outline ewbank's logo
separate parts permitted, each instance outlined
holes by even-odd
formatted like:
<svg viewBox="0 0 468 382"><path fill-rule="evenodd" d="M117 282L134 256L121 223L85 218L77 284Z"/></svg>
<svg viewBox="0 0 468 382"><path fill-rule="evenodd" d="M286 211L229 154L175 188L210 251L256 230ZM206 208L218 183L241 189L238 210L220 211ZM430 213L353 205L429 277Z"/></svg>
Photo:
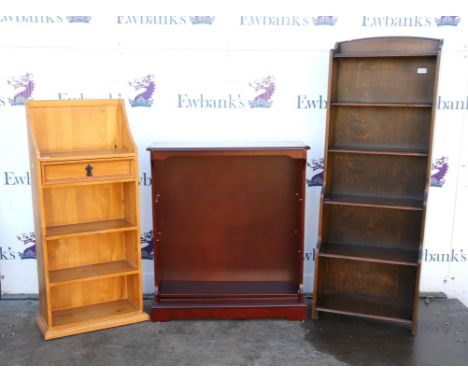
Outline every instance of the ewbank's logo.
<svg viewBox="0 0 468 382"><path fill-rule="evenodd" d="M32 74L26 73L24 76L13 77L6 82L10 85L15 89L16 93L13 98L8 99L11 105L12 106L25 105L25 100L30 99L34 90L35 85Z"/></svg>
<svg viewBox="0 0 468 382"><path fill-rule="evenodd" d="M211 25L214 23L215 17L213 16L190 16L190 20L192 24L193 25L197 25L202 24Z"/></svg>
<svg viewBox="0 0 468 382"><path fill-rule="evenodd" d="M445 183L445 177L448 171L449 166L448 165L448 157L444 156L442 156L442 157L435 160L431 165L431 184L429 184L433 187L442 187Z"/></svg>
<svg viewBox="0 0 468 382"><path fill-rule="evenodd" d="M249 86L254 89L257 94L253 100L248 102L251 108L270 108L273 102L272 97L275 91L275 85L273 76L268 76L264 78L250 83L249 82Z"/></svg>
<svg viewBox="0 0 468 382"><path fill-rule="evenodd" d="M240 16L240 26L251 26L274 27L308 27L326 25L331 26L336 25L337 17L331 16L318 16L314 17L310 16Z"/></svg>
<svg viewBox="0 0 468 382"><path fill-rule="evenodd" d="M156 86L154 80L154 76L150 74L139 78L134 79L133 81L129 81L129 85L133 87L137 93L133 99L129 99L129 102L132 107L150 107L153 103L152 97L154 93Z"/></svg>
<svg viewBox="0 0 468 382"><path fill-rule="evenodd" d="M439 18L435 18L435 22L437 26L457 26L459 23L461 19L459 16L442 16Z"/></svg>
<svg viewBox="0 0 468 382"><path fill-rule="evenodd" d="M31 259L36 259L36 244L35 235L32 231L28 234L24 233L20 236L17 236L18 240L19 240L23 243L25 247L22 252L18 253L20 257L22 260Z"/></svg>
<svg viewBox="0 0 468 382"><path fill-rule="evenodd" d="M142 259L151 260L153 260L154 256L154 237L152 229L148 232L142 233L140 238L141 242L141 247Z"/></svg>
<svg viewBox="0 0 468 382"><path fill-rule="evenodd" d="M335 25L337 21L337 17L331 16L317 16L319 17L314 17L312 18L314 25L318 26L322 25L327 26L331 26Z"/></svg>
<svg viewBox="0 0 468 382"><path fill-rule="evenodd" d="M90 16L67 16L66 18L69 23L84 23L88 24L91 21L92 17Z"/></svg>
<svg viewBox="0 0 468 382"><path fill-rule="evenodd" d="M317 159L312 159L311 163L307 162L307 167L311 168L312 171L312 175L310 179L306 179L306 182L309 187L318 186L323 186L324 161L324 158L321 158Z"/></svg>

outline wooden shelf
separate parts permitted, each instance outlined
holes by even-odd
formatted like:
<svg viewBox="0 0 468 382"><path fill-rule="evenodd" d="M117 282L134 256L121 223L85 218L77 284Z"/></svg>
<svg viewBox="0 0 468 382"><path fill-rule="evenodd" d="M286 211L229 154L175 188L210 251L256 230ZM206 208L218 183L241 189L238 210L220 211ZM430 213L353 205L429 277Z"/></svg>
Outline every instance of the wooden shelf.
<svg viewBox="0 0 468 382"><path fill-rule="evenodd" d="M423 201L421 200L395 198L381 197L358 195L328 195L324 197L324 204L345 205L367 207L384 208L406 210L410 210L421 211L423 208Z"/></svg>
<svg viewBox="0 0 468 382"><path fill-rule="evenodd" d="M46 240L55 240L67 237L90 235L98 233L104 233L119 232L137 230L138 226L135 224L130 222L125 219L117 219L113 220L99 221L73 224L54 226L46 227Z"/></svg>
<svg viewBox="0 0 468 382"><path fill-rule="evenodd" d="M355 146L333 146L328 148L328 152L337 153L359 154L380 155L412 156L424 157L428 156L428 149L403 148L377 147Z"/></svg>
<svg viewBox="0 0 468 382"><path fill-rule="evenodd" d="M332 106L353 107L383 107L406 108L432 108L432 103L386 103L378 102L380 103L362 102L332 102L331 104Z"/></svg>
<svg viewBox="0 0 468 382"><path fill-rule="evenodd" d="M229 297L242 296L256 297L259 296L289 296L297 298L298 286L291 282L279 281L163 281L160 283L159 294L160 297L182 297L189 296L193 297L197 296L202 297L231 296Z"/></svg>
<svg viewBox="0 0 468 382"><path fill-rule="evenodd" d="M52 321L54 326L60 326L81 324L91 321L101 321L114 318L116 316L132 314L139 312L137 308L132 304L130 300L117 300L119 301L114 301L97 304L89 305L74 308L52 311Z"/></svg>
<svg viewBox="0 0 468 382"><path fill-rule="evenodd" d="M100 278L120 276L138 273L138 268L134 266L124 259L119 261L115 261L76 267L49 271L49 284L52 286L58 284L69 283L71 282L82 281Z"/></svg>
<svg viewBox="0 0 468 382"><path fill-rule="evenodd" d="M319 250L319 256L326 257L350 260L371 262L410 266L418 266L418 249L388 248L373 246L352 244L336 243L324 243Z"/></svg>
<svg viewBox="0 0 468 382"><path fill-rule="evenodd" d="M121 148L119 149L103 149L97 150L75 151L51 152L41 152L40 156L40 160L44 162L53 161L65 161L72 160L74 161L90 159L98 159L119 158L136 157L135 153L126 149Z"/></svg>
<svg viewBox="0 0 468 382"><path fill-rule="evenodd" d="M324 294L317 308L318 311L342 314L346 315L385 320L403 323L412 323L412 308L398 299L394 300L387 298L378 299L376 298L365 298L349 294Z"/></svg>
<svg viewBox="0 0 468 382"><path fill-rule="evenodd" d="M363 53L355 52L352 53L334 53L333 57L336 58L389 58L402 57L402 58L406 57L410 58L419 57L436 57L438 52L394 52L390 53L380 52L365 52Z"/></svg>

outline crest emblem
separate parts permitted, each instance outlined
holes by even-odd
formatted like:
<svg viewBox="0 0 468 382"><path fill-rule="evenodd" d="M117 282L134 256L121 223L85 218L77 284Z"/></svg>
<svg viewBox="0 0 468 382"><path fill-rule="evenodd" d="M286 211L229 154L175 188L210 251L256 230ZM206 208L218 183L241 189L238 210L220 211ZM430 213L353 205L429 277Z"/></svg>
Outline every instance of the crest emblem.
<svg viewBox="0 0 468 382"><path fill-rule="evenodd" d="M311 163L307 162L307 167L311 168L312 172L312 175L310 179L306 179L306 182L309 187L318 186L323 186L324 161L324 158L321 158L317 159L312 159Z"/></svg>
<svg viewBox="0 0 468 382"><path fill-rule="evenodd" d="M248 102L251 108L270 108L273 102L272 97L275 91L275 85L274 80L275 80L273 76L268 76L256 81L249 83L249 87L253 88L257 95L256 95L254 99Z"/></svg>
<svg viewBox="0 0 468 382"><path fill-rule="evenodd" d="M190 16L190 20L193 26L194 25L203 24L212 25L215 19L215 17L213 16Z"/></svg>
<svg viewBox="0 0 468 382"><path fill-rule="evenodd" d="M32 74L28 73L21 76L13 77L6 82L15 88L16 93L13 97L8 99L12 107L13 106L24 105L26 100L31 98L35 87L35 83L34 83Z"/></svg>
<svg viewBox="0 0 468 382"><path fill-rule="evenodd" d="M314 17L312 18L314 25L318 26L323 25L327 26L331 26L335 25L337 21L337 17L333 16L317 16L319 17Z"/></svg>
<svg viewBox="0 0 468 382"><path fill-rule="evenodd" d="M435 160L431 165L431 178L430 185L433 187L442 187L445 183L445 177L448 171L449 166L448 165L448 157L444 156Z"/></svg>
<svg viewBox="0 0 468 382"><path fill-rule="evenodd" d="M459 23L461 19L459 16L442 16L439 18L435 18L435 22L437 26L457 26Z"/></svg>
<svg viewBox="0 0 468 382"><path fill-rule="evenodd" d="M23 252L19 252L19 255L22 260L31 259L36 259L36 243L34 231L29 233L30 234L24 233L20 236L17 236L17 239L21 241L24 244L25 248Z"/></svg>
<svg viewBox="0 0 468 382"><path fill-rule="evenodd" d="M133 99L129 99L129 102L132 107L150 107L153 103L152 97L154 93L156 87L153 75L149 74L139 78L134 79L133 81L129 81L129 85L133 87L137 93Z"/></svg>
<svg viewBox="0 0 468 382"><path fill-rule="evenodd" d="M88 23L90 22L92 17L90 16L67 16L66 18L69 23Z"/></svg>
<svg viewBox="0 0 468 382"><path fill-rule="evenodd" d="M153 260L154 256L154 237L152 229L148 232L142 233L140 238L141 242L141 247L142 259L151 260Z"/></svg>

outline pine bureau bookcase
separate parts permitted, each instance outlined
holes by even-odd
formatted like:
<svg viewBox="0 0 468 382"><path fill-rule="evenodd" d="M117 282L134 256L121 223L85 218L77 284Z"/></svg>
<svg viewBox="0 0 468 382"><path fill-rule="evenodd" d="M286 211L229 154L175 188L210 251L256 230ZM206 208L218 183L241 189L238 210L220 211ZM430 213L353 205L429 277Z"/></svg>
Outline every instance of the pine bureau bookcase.
<svg viewBox="0 0 468 382"><path fill-rule="evenodd" d="M76 101L28 101L26 106L28 122L30 158L40 301L40 310L36 323L45 339L49 339L147 320L148 316L143 310L142 300L137 149L130 132L122 100L81 100Z"/></svg>
<svg viewBox="0 0 468 382"><path fill-rule="evenodd" d="M411 325L412 333L416 331L420 271L426 206L430 174L431 147L440 52L442 41L437 39L410 37L383 37L354 40L337 43L330 56L330 66L324 180L321 202L318 249L315 267L313 318L318 318L319 311L386 320Z"/></svg>
<svg viewBox="0 0 468 382"><path fill-rule="evenodd" d="M303 253L306 155L308 147L300 142L196 142L190 143L155 143L148 148L151 154L155 256L155 292L151 315L153 321L195 318L283 318L295 320L305 320L307 311L303 295Z"/></svg>

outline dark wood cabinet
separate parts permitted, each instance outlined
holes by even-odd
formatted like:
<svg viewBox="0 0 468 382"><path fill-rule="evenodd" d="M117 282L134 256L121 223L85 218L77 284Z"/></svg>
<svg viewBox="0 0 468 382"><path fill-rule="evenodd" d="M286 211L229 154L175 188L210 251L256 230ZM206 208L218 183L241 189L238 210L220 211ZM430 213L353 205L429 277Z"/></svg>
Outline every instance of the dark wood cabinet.
<svg viewBox="0 0 468 382"><path fill-rule="evenodd" d="M283 318L303 321L306 317L306 305L303 298L303 255L306 154L308 147L301 143L288 142L249 144L222 143L174 144L153 144L148 149L151 155L154 235L155 239L155 292L151 315L153 321L195 318Z"/></svg>
<svg viewBox="0 0 468 382"><path fill-rule="evenodd" d="M317 319L320 311L380 319L410 324L413 334L416 329L419 282L426 205L430 173L431 145L441 40L411 37L383 37L340 42L331 50L325 156L324 186L321 197L318 251L315 267L313 318Z"/></svg>

